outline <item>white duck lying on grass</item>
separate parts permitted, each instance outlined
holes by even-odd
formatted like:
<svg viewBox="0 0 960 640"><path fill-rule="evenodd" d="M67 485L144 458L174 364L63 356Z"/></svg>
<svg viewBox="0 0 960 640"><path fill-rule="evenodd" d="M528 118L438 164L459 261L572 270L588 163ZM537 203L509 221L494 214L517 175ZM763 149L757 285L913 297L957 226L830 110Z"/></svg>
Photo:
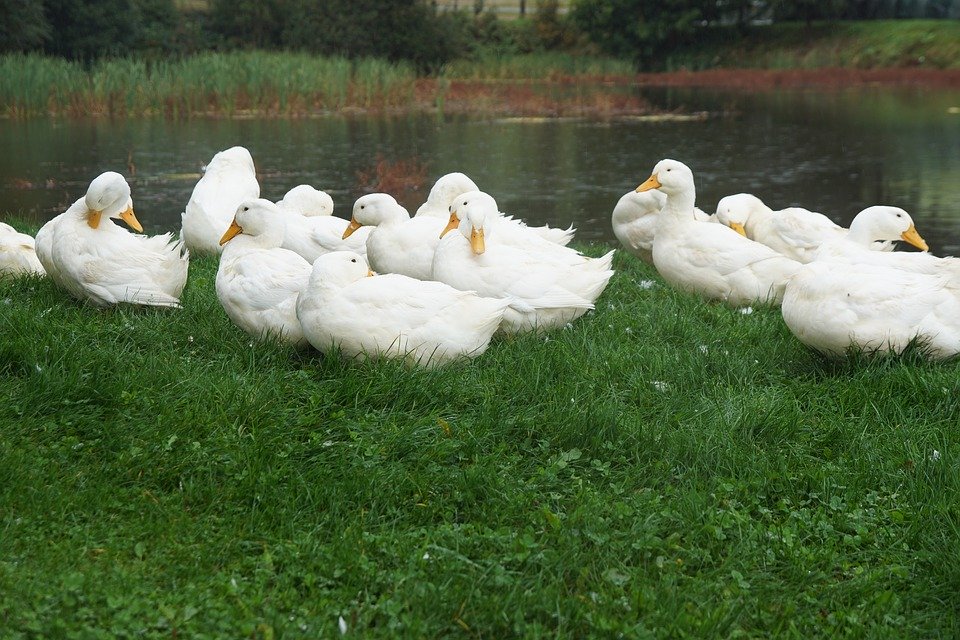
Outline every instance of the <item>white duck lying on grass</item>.
<svg viewBox="0 0 960 640"><path fill-rule="evenodd" d="M627 251L649 264L653 264L652 255L652 248L659 216L666 202L666 195L654 189L642 192L631 190L619 199L612 213L611 222L614 235ZM714 220L707 214L695 206L694 211L696 219L705 222Z"/></svg>
<svg viewBox="0 0 960 640"><path fill-rule="evenodd" d="M479 187L467 175L457 172L444 175L438 179L430 191L427 201L418 208L415 217L432 217L440 219L446 222L449 216L450 207L459 195L473 191L479 191ZM554 228L547 225L537 227L529 226L521 220L499 213L505 223L502 230L503 234L513 232L525 238L530 234L538 236L550 242L565 246L573 239L575 231L572 225L566 229Z"/></svg>
<svg viewBox="0 0 960 640"><path fill-rule="evenodd" d="M64 213L45 224L37 235L37 255L51 280L76 298L100 307L121 303L151 306L180 307L179 299L187 279L189 256L181 241L175 241L170 233L150 237L133 234L113 222L111 218L118 217L137 231L143 231L133 211L130 188L123 176L115 172L105 172L92 181L85 196L79 199Z"/></svg>
<svg viewBox="0 0 960 640"><path fill-rule="evenodd" d="M321 352L338 351L348 357L364 359L403 358L411 365L438 366L457 359L476 357L485 351L493 334L497 330L508 302L461 291L439 282L423 281L398 274L377 275L370 271L362 256L353 252L334 252L320 257L314 264L308 287L300 295L297 304L297 316L310 343Z"/></svg>
<svg viewBox="0 0 960 640"><path fill-rule="evenodd" d="M874 242L904 240L922 249L927 248L906 211L892 207L871 207L858 214L844 238L824 245L813 262L803 266L787 285L781 311L785 322L793 334L807 346L831 356L842 356L850 347L864 352L887 351L899 353L914 341L931 358L946 358L960 353L960 261L954 258L938 258L925 253L883 253L870 250Z"/></svg>
<svg viewBox="0 0 960 640"><path fill-rule="evenodd" d="M0 223L0 278L9 276L14 277L28 274L45 275L45 271L36 254L35 241L30 235L18 232L15 228L8 224Z"/></svg>
<svg viewBox="0 0 960 640"><path fill-rule="evenodd" d="M707 299L718 300L737 306L761 302L780 303L787 280L801 267L800 263L785 257L765 245L751 241L724 225L698 221L694 215L695 187L692 172L685 164L665 158L656 165L650 178L636 189L639 193L658 188L668 197L658 219L652 254L654 264L661 276L669 283L683 290L696 293Z"/></svg>
<svg viewBox="0 0 960 640"><path fill-rule="evenodd" d="M262 199L245 201L238 207L234 219L220 240L224 246L216 278L216 290L219 301L232 321L246 333L258 339L273 338L302 347L308 346L296 314L296 297L306 287L312 267L301 255L280 247L284 236L284 214L270 201Z"/></svg>
<svg viewBox="0 0 960 640"><path fill-rule="evenodd" d="M445 237L436 250L433 267L434 278L463 291L474 291L483 296L503 298L509 301L500 330L507 334L560 327L585 313L603 291L614 272L610 269L614 251L596 259L583 256L571 249L563 248L565 255L558 255L556 244L550 251L543 251L535 242L526 250L499 240L498 236L502 223L495 200L487 194L480 192L459 195L445 232Z"/></svg>
<svg viewBox="0 0 960 640"><path fill-rule="evenodd" d="M411 218L407 210L388 194L376 193L363 196L355 202L351 221L342 235L345 240L361 233L367 234L366 249L367 260L378 273L395 273L422 280L431 280L434 252L440 240L440 234L445 224L444 220L428 216Z"/></svg>
<svg viewBox="0 0 960 640"><path fill-rule="evenodd" d="M791 207L777 211L773 210L752 194L741 193L722 198L717 205L716 217L717 221L730 227L747 238L766 245L785 256L802 263L810 263L821 245L844 237L847 230L833 222L822 214L798 207ZM891 241L874 245L874 249L889 251L895 247Z"/></svg>
<svg viewBox="0 0 960 640"><path fill-rule="evenodd" d="M191 251L217 255L221 250L219 240L229 225L239 204L246 200L259 198L260 189L253 160L249 151L240 145L214 154L194 189L181 217L182 223L181 237Z"/></svg>
<svg viewBox="0 0 960 640"><path fill-rule="evenodd" d="M372 229L361 229L344 240L343 235L348 226L348 221L342 218L333 216L334 202L330 195L309 185L300 185L291 189L277 205L281 211L288 214L285 219L286 229L282 247L298 253L311 263L319 256L335 251L350 250L366 256L366 241Z"/></svg>

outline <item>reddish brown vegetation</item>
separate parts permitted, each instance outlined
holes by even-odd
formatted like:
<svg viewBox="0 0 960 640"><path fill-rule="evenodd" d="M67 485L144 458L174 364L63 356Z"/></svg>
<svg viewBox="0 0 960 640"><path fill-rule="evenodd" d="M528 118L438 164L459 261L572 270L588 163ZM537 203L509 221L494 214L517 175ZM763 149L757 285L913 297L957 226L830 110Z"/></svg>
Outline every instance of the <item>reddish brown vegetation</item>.
<svg viewBox="0 0 960 640"><path fill-rule="evenodd" d="M773 70L721 69L693 72L643 73L632 76L574 77L567 76L538 81L497 81L467 80L442 82L432 79L418 79L415 93L417 108L426 111L438 109L447 114L474 114L498 116L581 117L611 117L644 115L652 112L651 106L632 90L637 87L648 86L720 87L734 89L762 89L820 87L830 89L873 85L960 88L960 70L901 68L866 70L836 68L808 70Z"/></svg>
<svg viewBox="0 0 960 640"><path fill-rule="evenodd" d="M411 201L412 196L416 193L422 191L427 178L427 166L416 157L394 161L389 161L381 154L377 154L374 165L368 168L357 172L358 189L366 193L390 193L402 204Z"/></svg>
<svg viewBox="0 0 960 640"><path fill-rule="evenodd" d="M687 71L667 73L643 73L631 78L625 78L617 81L640 85L661 86L701 86L756 89L786 87L815 87L838 88L861 85L914 85L943 88L960 88L960 69L946 70L906 68L874 69L853 69L827 68L823 69L768 70L720 69L693 72Z"/></svg>

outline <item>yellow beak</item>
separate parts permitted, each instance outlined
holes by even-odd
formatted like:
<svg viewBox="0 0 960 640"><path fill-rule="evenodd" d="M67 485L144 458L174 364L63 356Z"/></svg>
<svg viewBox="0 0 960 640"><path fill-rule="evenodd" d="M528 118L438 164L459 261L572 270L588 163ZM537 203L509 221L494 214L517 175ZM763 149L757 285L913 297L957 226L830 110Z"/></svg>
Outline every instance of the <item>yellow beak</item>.
<svg viewBox="0 0 960 640"><path fill-rule="evenodd" d="M371 269L368 268L368 272L367 275L368 277L372 277L377 275L377 273Z"/></svg>
<svg viewBox="0 0 960 640"><path fill-rule="evenodd" d="M126 224L139 233L143 232L142 226L139 222L134 213L133 207L131 205L120 214L120 219L124 221Z"/></svg>
<svg viewBox="0 0 960 640"><path fill-rule="evenodd" d="M741 223L732 222L728 224L732 229L741 235L747 237L744 226Z"/></svg>
<svg viewBox="0 0 960 640"><path fill-rule="evenodd" d="M342 239L346 239L350 236L362 226L359 222L352 218L349 224L342 235Z"/></svg>
<svg viewBox="0 0 960 640"><path fill-rule="evenodd" d="M485 252L484 232L482 228L478 230L474 227L472 227L470 240L471 248L476 255L479 255Z"/></svg>
<svg viewBox="0 0 960 640"><path fill-rule="evenodd" d="M460 221L457 215L456 211L451 212L448 224L440 234L440 238L442 238L449 232L454 229L458 228Z"/></svg>
<svg viewBox="0 0 960 640"><path fill-rule="evenodd" d="M231 224L221 238L219 242L221 246L239 234L244 230L242 228L237 222L235 218L231 223Z"/></svg>
<svg viewBox="0 0 960 640"><path fill-rule="evenodd" d="M901 235L901 239L923 251L928 251L929 249L928 245L918 233L913 224L905 231Z"/></svg>
<svg viewBox="0 0 960 640"><path fill-rule="evenodd" d="M643 192L654 189L658 189L662 186L658 179L657 175L655 174L649 177L646 181L636 188L636 192Z"/></svg>
<svg viewBox="0 0 960 640"><path fill-rule="evenodd" d="M94 229L98 228L102 215L102 211L98 210L89 211L87 220L88 226Z"/></svg>

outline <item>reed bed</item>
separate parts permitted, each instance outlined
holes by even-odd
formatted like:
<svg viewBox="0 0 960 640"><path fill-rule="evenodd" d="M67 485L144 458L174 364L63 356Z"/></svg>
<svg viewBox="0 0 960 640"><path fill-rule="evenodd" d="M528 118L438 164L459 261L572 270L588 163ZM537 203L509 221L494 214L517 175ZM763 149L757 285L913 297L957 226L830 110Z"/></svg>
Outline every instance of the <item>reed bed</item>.
<svg viewBox="0 0 960 640"><path fill-rule="evenodd" d="M206 53L184 59L150 62L131 59L116 59L100 62L89 68L73 62L33 55L16 54L0 57L0 112L9 117L52 115L168 116L173 117L212 114L233 116L247 111L267 115L293 116L352 107L379 109L408 105L413 99L416 74L412 65L378 60L350 60L338 57L324 58L295 53L238 52L234 53Z"/></svg>
<svg viewBox="0 0 960 640"><path fill-rule="evenodd" d="M531 54L502 56L491 53L481 55L475 60L460 60L449 63L441 75L449 79L476 80L559 80L573 76L585 76L594 80L614 76L620 77L633 75L636 71L633 62L611 58L545 52Z"/></svg>

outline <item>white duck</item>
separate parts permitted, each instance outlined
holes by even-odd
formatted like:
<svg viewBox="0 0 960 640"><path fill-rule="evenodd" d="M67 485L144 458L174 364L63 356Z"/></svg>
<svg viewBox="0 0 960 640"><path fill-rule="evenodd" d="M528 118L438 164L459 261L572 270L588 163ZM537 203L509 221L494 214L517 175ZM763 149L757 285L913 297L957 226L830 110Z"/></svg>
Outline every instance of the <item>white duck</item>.
<svg viewBox="0 0 960 640"><path fill-rule="evenodd" d="M443 234L447 235L437 248L433 268L434 278L463 291L476 291L479 295L507 299L509 303L500 330L509 334L532 330L544 330L562 326L590 310L614 273L611 269L613 251L598 259L588 258L567 249L573 256L558 256L554 251L546 252L533 248L526 250L497 240L502 223L494 198L482 192L472 192L458 197L448 225ZM448 233L456 228L460 233Z"/></svg>
<svg viewBox="0 0 960 640"><path fill-rule="evenodd" d="M665 159L656 165L650 178L637 188L638 193L657 188L668 196L659 218L652 250L654 266L667 282L681 289L698 294L707 299L719 300L737 306L759 302L780 303L787 280L801 267L800 263L785 257L764 245L751 241L724 225L701 222L694 216L695 188L692 171L680 161Z"/></svg>
<svg viewBox="0 0 960 640"><path fill-rule="evenodd" d="M373 269L381 273L397 273L421 280L431 280L434 252L440 241L440 234L445 225L444 220L429 216L411 218L406 210L389 194L376 193L363 196L355 202L351 220L343 234L344 239L352 238L354 234L370 229L366 243L366 255Z"/></svg>
<svg viewBox="0 0 960 640"><path fill-rule="evenodd" d="M816 261L826 258L856 264L866 263L924 273L942 273L946 270L957 269L960 262L956 257L940 258L927 253L929 247L917 231L913 220L909 213L901 208L881 205L866 208L856 215L849 228L838 239L824 244L815 255ZM923 252L889 252L876 250L878 246L892 246L898 239L919 248ZM879 237L885 240L875 240Z"/></svg>
<svg viewBox="0 0 960 640"><path fill-rule="evenodd" d="M632 190L620 197L613 210L611 220L614 235L625 249L648 264L652 264L652 248L659 216L666 201L666 195L656 190L640 192ZM714 219L695 206L694 212L697 219L706 222Z"/></svg>
<svg viewBox="0 0 960 640"><path fill-rule="evenodd" d="M359 230L344 241L343 236L349 221L333 216L334 204L332 197L328 194L309 185L299 185L290 190L277 205L282 212L289 214L285 217L286 231L282 247L298 253L311 263L319 256L329 252L347 250L366 255L366 241L372 229L367 228Z"/></svg>
<svg viewBox="0 0 960 640"><path fill-rule="evenodd" d="M461 291L442 283L419 280L398 274L377 275L370 271L362 256L354 252L334 252L320 257L314 264L308 287L300 295L297 304L297 316L310 343L321 352L336 350L348 357L364 359L403 358L410 364L433 367L458 359L476 357L485 351L493 334L497 330L508 302Z"/></svg>
<svg viewBox="0 0 960 640"><path fill-rule="evenodd" d="M807 346L830 356L842 356L850 347L867 352L885 351L900 352L916 339L932 358L944 358L960 354L960 268L955 258L943 259L924 253L881 253L870 249L874 242L904 240L921 248L926 247L905 210L889 207L871 207L857 215L846 237L823 246L814 261L803 266L787 285L781 309L784 320L791 332Z"/></svg>
<svg viewBox="0 0 960 640"><path fill-rule="evenodd" d="M45 271L36 254L34 238L27 234L21 233L8 224L0 223L0 278L7 276L15 277L26 274L45 275Z"/></svg>
<svg viewBox="0 0 960 640"><path fill-rule="evenodd" d="M133 211L129 185L118 172L105 172L92 181L85 196L79 199L64 213L45 224L37 235L37 255L52 281L77 298L102 307L123 302L151 306L180 307L179 299L187 278L189 255L181 241L174 241L169 233L151 237L133 234L113 222L112 218L117 217L139 232L142 228Z"/></svg>
<svg viewBox="0 0 960 640"><path fill-rule="evenodd" d="M218 242L232 219L237 208L241 202L259 197L260 189L252 156L245 147L235 146L214 155L194 189L182 215L182 226L181 237L192 252L219 253L222 249Z"/></svg>
<svg viewBox="0 0 960 640"><path fill-rule="evenodd" d="M306 288L311 269L310 263L297 253L281 248L284 235L284 216L272 202L262 199L253 199L238 206L234 219L219 241L224 245L216 278L216 288L218 299L231 320L246 333L256 338L276 338L299 347L308 345L296 315L296 299L299 293Z"/></svg>
<svg viewBox="0 0 960 640"><path fill-rule="evenodd" d="M459 195L473 191L479 191L478 187L469 177L462 173L454 172L445 175L438 179L430 191L427 201L418 208L415 217L434 217L446 221L449 215L450 207ZM530 234L536 235L550 242L565 246L572 240L575 230L572 225L568 229L553 228L548 225L537 227L528 226L521 220L515 219L511 216L500 213L499 215L508 223L502 226L501 234L505 234L515 230L517 234L525 238Z"/></svg>
<svg viewBox="0 0 960 640"><path fill-rule="evenodd" d="M841 238L847 231L822 214L798 207L791 207L777 211L773 210L753 194L741 193L722 198L717 205L716 218L719 222L728 226L747 238L766 245L785 256L803 263L812 261L816 252L822 244ZM881 243L874 248L880 250L893 250L893 243Z"/></svg>

